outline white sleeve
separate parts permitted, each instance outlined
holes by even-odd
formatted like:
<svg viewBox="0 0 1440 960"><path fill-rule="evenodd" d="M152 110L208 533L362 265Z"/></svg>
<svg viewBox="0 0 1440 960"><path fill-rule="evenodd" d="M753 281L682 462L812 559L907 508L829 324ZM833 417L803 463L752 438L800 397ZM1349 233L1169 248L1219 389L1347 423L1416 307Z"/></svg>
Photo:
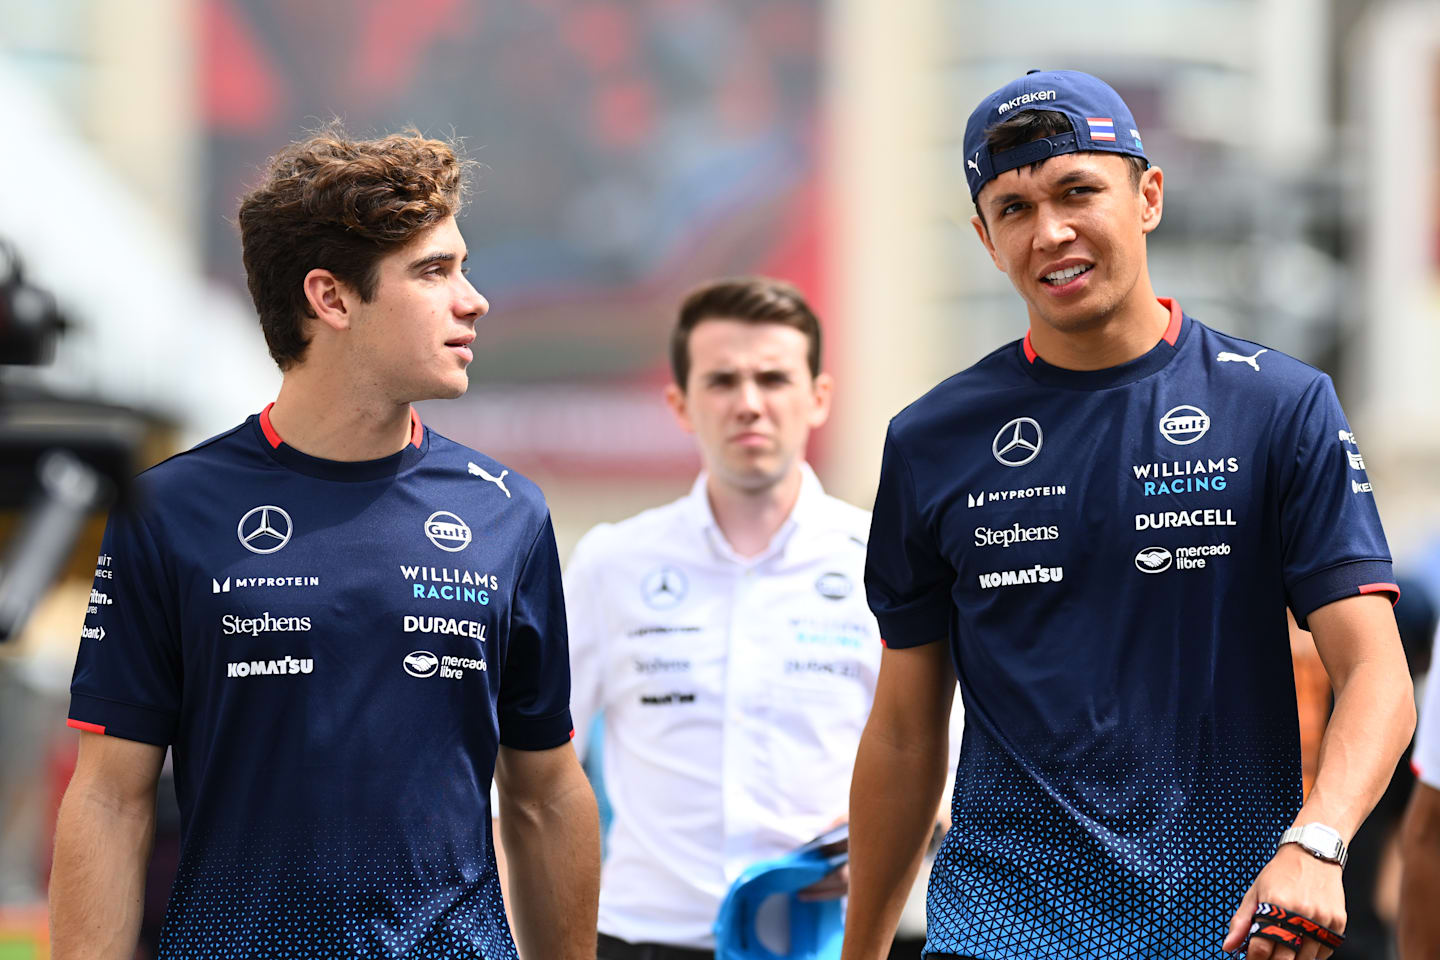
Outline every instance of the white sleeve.
<svg viewBox="0 0 1440 960"><path fill-rule="evenodd" d="M588 738L595 715L603 706L604 640L608 625L597 579L598 567L605 554L598 544L609 524L602 524L592 529L575 546L563 574L571 669L571 714L574 724L574 745L582 762L588 750Z"/></svg>
<svg viewBox="0 0 1440 960"><path fill-rule="evenodd" d="M961 691L957 688L953 697L948 736L948 773L942 801L946 818L948 820L950 799L953 793L963 736L965 711Z"/></svg>
<svg viewBox="0 0 1440 960"><path fill-rule="evenodd" d="M1429 671L1427 676L1412 755L1412 764L1418 779L1435 789L1440 789L1440 633L1437 633Z"/></svg>

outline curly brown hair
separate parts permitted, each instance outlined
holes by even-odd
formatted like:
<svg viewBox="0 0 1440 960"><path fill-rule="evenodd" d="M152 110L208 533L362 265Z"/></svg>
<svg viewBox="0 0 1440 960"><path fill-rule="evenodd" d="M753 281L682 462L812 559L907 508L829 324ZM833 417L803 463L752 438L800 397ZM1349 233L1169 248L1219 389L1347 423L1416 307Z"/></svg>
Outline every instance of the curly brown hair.
<svg viewBox="0 0 1440 960"><path fill-rule="evenodd" d="M821 332L819 320L799 290L789 283L762 276L720 280L703 285L690 292L682 303L676 325L671 332L670 361L675 382L683 392L686 388L691 365L688 344L691 332L703 321L714 319L736 320L749 323L772 323L791 327L803 333L807 340L807 363L812 377L818 376L821 368Z"/></svg>
<svg viewBox="0 0 1440 960"><path fill-rule="evenodd" d="M446 218L458 214L463 204L469 165L449 142L425 138L415 129L373 140L352 140L334 123L306 139L292 144L269 159L262 182L242 197L238 214L247 284L271 355L283 372L302 360L309 343L303 318L314 316L302 286L311 269L326 269L370 303L377 291L379 260Z"/></svg>

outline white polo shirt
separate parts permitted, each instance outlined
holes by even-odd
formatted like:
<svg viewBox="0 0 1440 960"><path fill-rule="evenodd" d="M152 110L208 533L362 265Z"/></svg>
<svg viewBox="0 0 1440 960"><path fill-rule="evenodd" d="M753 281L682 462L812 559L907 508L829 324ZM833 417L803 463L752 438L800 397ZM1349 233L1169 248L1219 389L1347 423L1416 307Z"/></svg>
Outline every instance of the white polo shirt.
<svg viewBox="0 0 1440 960"><path fill-rule="evenodd" d="M1440 633L1437 633L1429 671L1426 680L1412 755L1412 766L1418 779L1434 789L1440 790Z"/></svg>
<svg viewBox="0 0 1440 960"><path fill-rule="evenodd" d="M845 815L856 748L872 702L882 650L878 629L866 603L862 576L870 514L827 494L806 465L796 507L763 553L746 559L733 552L713 518L703 473L687 497L615 524L598 525L576 545L564 577L572 666L572 712L580 754L595 711L605 709L603 773L614 815L602 877L598 930L624 940L708 949L714 946L712 927L725 891L747 866L792 850Z"/></svg>

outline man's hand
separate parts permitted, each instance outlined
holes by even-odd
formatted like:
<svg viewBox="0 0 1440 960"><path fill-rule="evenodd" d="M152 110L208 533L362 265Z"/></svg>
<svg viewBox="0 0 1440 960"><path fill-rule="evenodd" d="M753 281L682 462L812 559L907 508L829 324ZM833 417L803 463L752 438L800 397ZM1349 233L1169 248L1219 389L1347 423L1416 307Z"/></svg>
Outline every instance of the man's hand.
<svg viewBox="0 0 1440 960"><path fill-rule="evenodd" d="M848 861L815 883L797 892L797 898L805 902L838 899L847 895L849 891L849 870ZM843 852L848 853L849 840L847 832L842 839L821 847L819 852L826 857L832 857ZM848 821L848 816L842 815L834 820L815 840L818 840Z"/></svg>
<svg viewBox="0 0 1440 960"><path fill-rule="evenodd" d="M1316 779L1294 823L1325 823L1345 837L1353 836L1388 784L1396 762L1414 730L1415 716L1411 684L1389 599L1377 593L1340 599L1312 611L1307 619L1335 693L1334 709L1322 742ZM1249 935L1257 903L1266 902L1343 934L1346 919L1340 867L1315 858L1296 844L1283 845L1246 893L1223 944L1225 950L1237 950ZM1248 960L1325 960L1333 951L1308 937L1298 951L1257 937L1247 949Z"/></svg>
<svg viewBox="0 0 1440 960"><path fill-rule="evenodd" d="M1228 951L1238 950L1246 943L1258 903L1270 903L1307 918L1337 933L1343 933L1346 925L1346 914L1340 866L1317 859L1296 844L1291 843L1283 846L1261 872L1245 895L1231 922L1228 934L1221 949ZM1246 960L1327 960L1334 951L1307 937L1298 953L1289 947L1256 937L1246 949Z"/></svg>
<svg viewBox="0 0 1440 960"><path fill-rule="evenodd" d="M814 884L801 890L796 894L799 900L808 902L838 899L847 895L849 891L849 868L848 863L842 865Z"/></svg>

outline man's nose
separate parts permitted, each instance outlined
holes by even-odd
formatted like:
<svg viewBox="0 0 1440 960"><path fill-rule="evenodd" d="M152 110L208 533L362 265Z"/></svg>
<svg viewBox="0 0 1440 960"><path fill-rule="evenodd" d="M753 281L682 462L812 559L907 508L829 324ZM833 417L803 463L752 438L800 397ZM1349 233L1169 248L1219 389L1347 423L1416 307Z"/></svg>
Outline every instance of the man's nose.
<svg viewBox="0 0 1440 960"><path fill-rule="evenodd" d="M763 411L763 404L761 392L757 383L753 379L745 378L740 382L737 394L737 411L743 415L757 416Z"/></svg>
<svg viewBox="0 0 1440 960"><path fill-rule="evenodd" d="M461 276L462 289L459 294L456 310L457 315L471 320L482 318L488 311L490 306L488 301L473 285L468 278Z"/></svg>
<svg viewBox="0 0 1440 960"><path fill-rule="evenodd" d="M1076 235L1073 225L1065 213L1048 204L1041 204L1037 214L1035 229L1034 243L1037 249L1052 250L1074 240Z"/></svg>

